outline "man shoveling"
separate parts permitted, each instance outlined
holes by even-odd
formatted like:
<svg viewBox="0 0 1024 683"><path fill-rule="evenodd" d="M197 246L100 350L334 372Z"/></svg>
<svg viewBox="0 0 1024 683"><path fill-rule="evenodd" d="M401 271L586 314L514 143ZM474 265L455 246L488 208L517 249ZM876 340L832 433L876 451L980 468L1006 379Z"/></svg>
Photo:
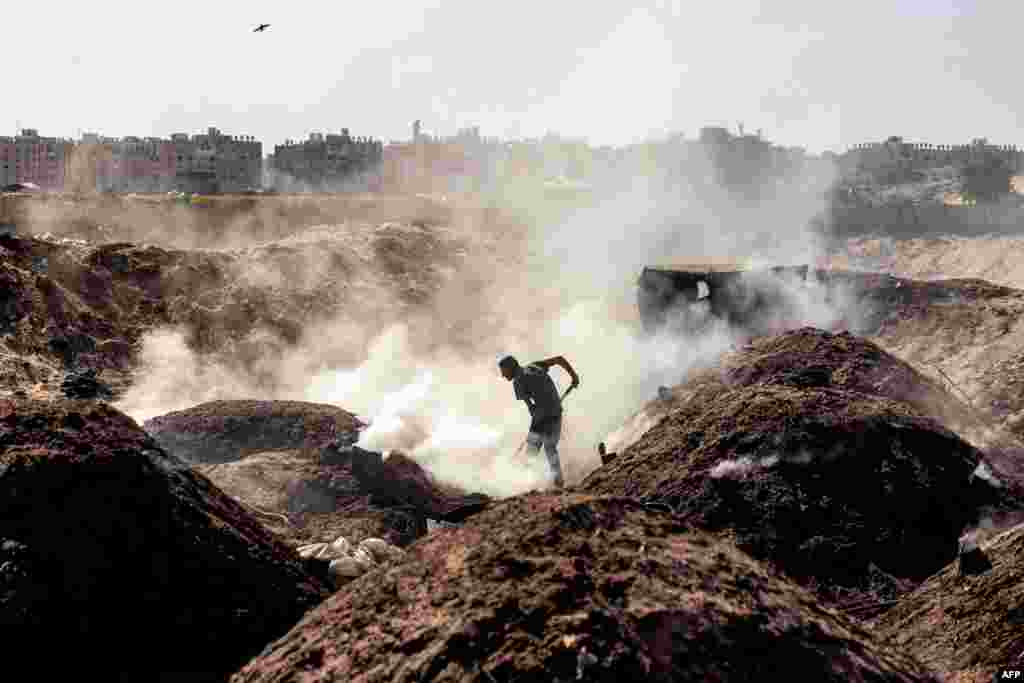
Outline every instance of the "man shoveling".
<svg viewBox="0 0 1024 683"><path fill-rule="evenodd" d="M506 356L499 361L499 367L503 376L513 383L516 399L525 401L531 415L531 422L526 441L528 455L537 455L542 445L554 476L555 487L561 488L564 483L557 447L562 428L562 402L569 392L579 386L579 376L564 357L559 356L521 366L513 356ZM571 385L561 397L547 370L554 365L558 365L568 372L572 380Z"/></svg>

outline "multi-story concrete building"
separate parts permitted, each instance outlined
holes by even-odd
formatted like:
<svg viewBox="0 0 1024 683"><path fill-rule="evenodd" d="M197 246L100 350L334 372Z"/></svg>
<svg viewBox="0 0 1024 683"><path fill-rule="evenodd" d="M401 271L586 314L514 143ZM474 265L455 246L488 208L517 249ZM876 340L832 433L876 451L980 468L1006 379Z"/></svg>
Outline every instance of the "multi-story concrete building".
<svg viewBox="0 0 1024 683"><path fill-rule="evenodd" d="M68 188L78 191L94 188L99 191L112 192L165 192L174 188L176 179L175 150L172 142L156 138L139 138L131 135L120 139L101 138L94 134L86 134L74 150L74 163L68 165Z"/></svg>
<svg viewBox="0 0 1024 683"><path fill-rule="evenodd" d="M16 183L33 183L45 191L60 191L64 189L65 161L72 141L51 137L41 137L36 129L23 129L18 136L0 137L0 187Z"/></svg>
<svg viewBox="0 0 1024 683"><path fill-rule="evenodd" d="M261 185L262 169L262 144L250 136L228 136L210 127L205 135L174 134L169 139L129 136L122 138L103 137L95 134L85 134L74 147L66 167L67 189L78 192L164 192L174 190L197 193L238 192L258 189Z"/></svg>
<svg viewBox="0 0 1024 683"><path fill-rule="evenodd" d="M347 128L343 128L340 134L311 133L307 140L299 142L288 140L282 145L275 146L273 155L269 157L265 184L268 188L281 191L329 192L378 189L380 185L380 167L383 155L383 146L381 142L368 137L352 137Z"/></svg>
<svg viewBox="0 0 1024 683"><path fill-rule="evenodd" d="M232 136L224 134L214 127L210 127L205 135L173 134L170 139L175 151L175 188L181 191L201 193L226 193L258 190L262 185L262 143L251 136Z"/></svg>

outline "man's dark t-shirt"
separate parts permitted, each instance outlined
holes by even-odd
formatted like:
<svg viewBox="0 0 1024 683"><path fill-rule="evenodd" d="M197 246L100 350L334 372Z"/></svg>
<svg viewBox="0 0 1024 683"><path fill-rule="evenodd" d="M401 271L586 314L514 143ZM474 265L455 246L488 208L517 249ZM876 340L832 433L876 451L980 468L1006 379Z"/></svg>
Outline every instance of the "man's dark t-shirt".
<svg viewBox="0 0 1024 683"><path fill-rule="evenodd" d="M562 415L562 407L557 387L545 368L535 364L531 364L521 368L521 372L513 381L516 399L526 401L531 413L532 418L530 430L536 432L544 432L548 430L553 420Z"/></svg>

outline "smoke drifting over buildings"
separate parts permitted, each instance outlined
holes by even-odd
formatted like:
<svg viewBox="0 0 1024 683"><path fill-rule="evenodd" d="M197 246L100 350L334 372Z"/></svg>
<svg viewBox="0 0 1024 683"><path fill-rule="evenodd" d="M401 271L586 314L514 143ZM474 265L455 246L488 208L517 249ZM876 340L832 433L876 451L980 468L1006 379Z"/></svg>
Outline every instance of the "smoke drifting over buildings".
<svg viewBox="0 0 1024 683"><path fill-rule="evenodd" d="M332 224L321 227L318 260L336 245L366 242L364 253L349 261L342 287L355 287L377 269L407 281L412 262L437 271L430 287L411 307L407 290L358 285L375 305L346 310L297 334L294 345L263 343L256 332L245 343L248 361L198 354L182 331L164 328L147 336L142 347L143 370L120 404L139 420L214 398L288 398L329 402L357 412L371 421L364 446L409 452L444 480L502 496L538 485L544 469L512 457L525 432L524 414L495 368L496 358L510 352L525 362L558 354L571 358L584 382L569 401L562 457L570 482L597 465L596 446L600 441L627 442L644 417L634 415L663 386L671 386L742 339L745 331L707 317L700 304L681 312L673 334L642 335L636 320L636 279L645 265L736 259L753 266L819 263L826 249L820 222L841 167L838 159L774 145L761 136L705 127L695 139L675 136L620 148L593 148L583 141L551 135L537 140L500 141L470 128L449 139L429 135L418 121L409 140L387 144L343 130L277 146L265 161L258 141L225 135L211 128L206 135L155 140L89 138L71 147L71 175L82 187L175 189L193 192L242 191L251 183L285 192L373 192L429 195L450 214L451 224L412 217L400 233L385 237L371 224ZM859 315L846 303L795 283L784 285L779 324L828 326ZM447 196L494 203L518 218L517 226L485 226L460 214L459 200ZM254 269L245 274L245 286L273 292L295 286L296 276ZM444 232L463 245L464 257L457 264L432 262L431 240Z"/></svg>
<svg viewBox="0 0 1024 683"><path fill-rule="evenodd" d="M843 154L810 155L803 148L779 146L740 127L737 135L723 127L703 127L693 139L677 134L621 147L591 146L585 141L552 134L536 139L505 140L481 135L479 127L466 128L449 137L430 135L419 120L413 122L410 139L385 143L372 137L352 135L347 127L336 133L311 132L306 140L286 140L264 158L262 143L251 136L226 134L211 126L204 134L176 133L167 138L107 137L87 132L77 141L41 136L36 129L24 129L19 136L0 137L0 187L28 182L48 192L187 193L208 194L265 191L293 193L407 192L428 194L473 193L506 193L512 185L542 184L548 193L568 195L594 190L621 190L639 176L663 186L686 185L707 193L726 191L734 202L757 203L776 194L779 185L813 178L850 179L870 177L884 183L911 179L931 170L949 168L956 174L964 165L997 163L1016 174L1024 165L1024 155L1015 146L991 144L982 137L964 145L910 143L895 135L882 142L856 145ZM841 206L849 203L850 190L835 191L830 200Z"/></svg>
<svg viewBox="0 0 1024 683"><path fill-rule="evenodd" d="M402 302L402 290L373 289L380 310L406 312L362 317L350 310L305 331L296 347L269 352L250 372L232 361L194 356L182 335L171 330L148 336L144 345L145 369L120 405L139 419L215 398L285 398L330 403L356 412L371 423L360 445L381 451L398 450L412 455L440 480L494 495L508 495L547 485L543 460L517 457L529 419L498 372L497 359L508 352L527 362L559 354L568 357L583 378L580 388L567 399L562 458L568 482L576 481L598 464L595 448L665 386L677 385L690 370L714 359L744 335L724 322L700 318L700 307L693 308L690 333L643 335L635 309L636 276L649 262L742 256L758 263L813 262L820 250L809 221L822 207L822 187L832 179L819 168L788 163L766 167L768 184L738 203L735 196L763 179L746 179L730 189L712 171L727 162L699 142L672 144L690 154L693 172L681 175L672 153L646 155L655 145L609 156L613 163L583 158L577 141L552 140L504 145L482 139L471 144L505 153L505 172L488 180L513 203L519 223L490 225L462 216L457 202L436 200L451 207L451 224L427 222L384 235L371 225L324 226L318 233L325 245L370 242L360 258L350 259L347 283L366 282L371 270L390 269L407 279L409 265L387 249L407 251L429 268L435 236L447 235L461 245L458 263L439 270L435 288L422 308ZM827 326L837 319L833 306L795 285L788 295L792 320ZM579 176L603 165L607 171L582 190L538 184L539 192L519 193L520 184L529 178ZM452 141L426 140L421 132L418 142L409 143L410 164L459 147ZM452 177L419 172L405 177L439 185ZM563 392L569 380L554 369L552 376ZM287 286L288 281L267 273L268 281Z"/></svg>

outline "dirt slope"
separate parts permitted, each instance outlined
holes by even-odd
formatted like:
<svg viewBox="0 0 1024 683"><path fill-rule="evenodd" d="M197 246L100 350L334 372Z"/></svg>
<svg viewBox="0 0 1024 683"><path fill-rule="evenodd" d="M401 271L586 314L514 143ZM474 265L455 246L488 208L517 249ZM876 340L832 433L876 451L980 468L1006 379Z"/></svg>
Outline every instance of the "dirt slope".
<svg viewBox="0 0 1024 683"><path fill-rule="evenodd" d="M919 663L879 644L837 615L821 608L811 595L770 572L726 542L681 527L667 515L650 512L634 501L576 495L548 496L534 494L511 499L471 519L463 528L436 533L412 547L407 560L394 568L365 575L325 603L231 678L234 683L265 681L573 681L738 681L742 680L935 681Z"/></svg>
<svg viewBox="0 0 1024 683"><path fill-rule="evenodd" d="M990 424L1018 437L1024 435L1024 403L1019 389L1024 381L1024 356L1020 351L1024 338L1024 327L1021 323L1021 315L1024 311L1024 292L980 284L974 289L982 296L926 306L906 306L893 311L885 325L872 339L892 353L915 364L946 384L987 419Z"/></svg>
<svg viewBox="0 0 1024 683"><path fill-rule="evenodd" d="M296 401L225 400L209 402L149 419L142 426L168 452L192 464L211 464L239 460L254 452L284 449L298 449L315 454L342 435L358 436L358 430L365 426L356 416L335 406Z"/></svg>
<svg viewBox="0 0 1024 683"><path fill-rule="evenodd" d="M960 576L958 563L947 566L902 600L874 626L874 631L887 642L913 654L957 683L988 683L1000 668L1024 668L1024 525L1019 525L981 543L980 547L991 564L991 569L981 574Z"/></svg>
<svg viewBox="0 0 1024 683"><path fill-rule="evenodd" d="M350 413L334 406L296 401L223 400L206 403L145 421L145 428L163 448L197 468L283 538L294 545L329 541L341 535L356 543L366 538L382 538L402 547L426 533L426 519L446 519L451 512L487 501L486 496L474 495L436 483L418 463L398 452L385 459L378 453L347 448L356 442L364 424Z"/></svg>
<svg viewBox="0 0 1024 683"><path fill-rule="evenodd" d="M662 423L587 481L594 491L645 496L786 569L822 594L854 609L866 598L889 600L952 558L959 526L1005 502L980 483L965 484L982 445L997 474L1024 481L1024 445L989 433L1001 425L1024 435L1021 293L1004 286L1024 287L1017 257L1024 240L911 240L899 244L860 242L860 256L845 265L874 265L917 281L879 275L859 276L857 325L882 349L914 364L920 373L850 336L784 335L741 351L733 367L693 378L639 420L627 443ZM52 236L0 238L0 393L52 398L72 365L96 368L117 395L134 380L141 339L155 328L181 329L190 349L251 379L260 397L282 390L282 380L264 367L305 343L316 344L318 362L357 364L369 338L396 320L425 331L412 341L444 339L452 349L475 348L502 330L487 290L502 281L501 263L515 237L475 229L491 220L425 202L332 201L321 205L304 198L218 200L202 209L107 198L52 214L29 199L18 211L68 237L89 235L91 242ZM113 585L155 601L156 641L171 627L209 670L225 671L228 656L252 651L289 625L322 588L306 569L280 554L299 542L387 535L404 545L422 534L422 511L443 515L465 502L460 493L437 487L413 461L398 454L378 464L333 461L323 428L332 411L310 409L311 426L279 405L280 414L249 411L242 432L215 437L230 421L211 409L207 433L197 440L219 454L243 443L241 460L168 474L172 495L152 494L156 483L121 491L124 479L150 481L119 463L144 436L105 413L109 407L19 409L0 441L0 463L17 449L17 458L46 454L44 468L0 469L0 487L10 474L45 478L28 518L18 511L0 516L5 617L63 625L70 587L88 584L87 636L53 630L62 643L80 643L82 655L111 652L101 629L117 635L114 662L155 655L135 615ZM617 628L639 645L635 654L609 649L598 658L617 674L666 663L662 649L621 617L590 617L579 628L594 628L597 645ZM165 589L163 604L148 587L169 583L159 568L138 570L138 557L160 556L163 542L188 536L169 560L185 565L192 592ZM577 649L567 655L553 646L513 660L526 671L593 672L593 661ZM514 586L491 583L467 600L515 602ZM71 519L87 520L88 532L49 510L68 490ZM359 606L383 606L389 586L373 585L373 597L344 597ZM353 321L352 334L324 334L317 321ZM463 645L457 637L430 651L457 662ZM353 616L365 633L408 634L404 626L367 624ZM0 505L21 505L22 478L0 495ZM118 428L82 431L75 413L86 415ZM1003 287L976 280L921 282L939 272L966 278L987 277ZM454 562L472 545L451 548L422 543ZM150 440L138 465L148 472L159 450ZM89 492L62 488L78 479L102 483ZM229 646L218 655L202 634L215 633ZM725 666L724 646L710 655L709 672ZM540 583L527 584L527 600L545 600ZM576 538L561 521L544 534ZM65 566L66 546L83 564ZM415 516L402 508L412 498L421 504ZM472 610L463 623L489 623ZM926 654L928 661L952 661L953 655ZM520 556L493 546L490 557ZM414 606L431 601L418 586ZM492 658L493 671L517 671ZM278 599L262 600L268 582ZM655 603L673 595L652 589ZM242 603L260 603L255 618ZM122 548L111 538L135 539ZM300 676L287 664L282 677ZM601 565L608 576L620 566Z"/></svg>
<svg viewBox="0 0 1024 683"><path fill-rule="evenodd" d="M928 288L948 291L949 297L926 300L893 302L880 328L870 331L872 341L949 387L959 398L970 404L984 421L985 427L968 429L958 426L960 433L977 446L987 449L1024 451L1024 403L1020 389L1024 384L1024 356L1019 352L1024 342L1024 326L1021 322L1024 311L1024 272L1021 268L1024 240L1018 237L966 239L960 238L899 240L885 239L851 240L843 246L843 254L831 261L833 266L869 268L920 281L929 280ZM1007 474L1024 478L1024 460L996 456Z"/></svg>
<svg viewBox="0 0 1024 683"><path fill-rule="evenodd" d="M957 237L908 239L904 240L868 238L850 240L840 245L832 261L833 266L853 266L857 268L890 273L897 276L918 279L941 279L980 278L997 285L1024 289L1024 238L1007 236L969 238Z"/></svg>
<svg viewBox="0 0 1024 683"><path fill-rule="evenodd" d="M821 595L847 604L901 592L955 558L960 533L1003 495L972 474L984 456L929 416L934 405L956 402L924 377L868 341L807 328L758 341L723 358L719 366L697 374L676 389L660 421L610 463L590 474L579 487L593 493L636 496L661 502L698 526L734 536L741 548L817 588Z"/></svg>
<svg viewBox="0 0 1024 683"><path fill-rule="evenodd" d="M294 624L304 612L319 603L330 592L291 549L207 479L160 449L132 420L107 405L84 401L38 402L0 399L0 617L5 628L5 663L10 666L48 642L60 653L53 667L66 663L78 674L113 681L120 674L140 680L221 680Z"/></svg>
<svg viewBox="0 0 1024 683"><path fill-rule="evenodd" d="M131 371L143 333L158 328L181 329L191 350L214 357L241 373L260 379L261 363L274 359L303 341L304 333L328 322L359 321L361 338L328 340L320 357L348 362L360 359L361 344L393 322L420 314L425 324L437 318L429 312L430 305L464 257L464 245L451 227L420 224L346 225L314 227L270 243L232 250L180 250L121 242L95 244L70 238L0 237L0 378L2 391L37 389L54 395L64 369L74 363L100 370L116 389L132 381ZM266 391L274 391L274 377L268 375Z"/></svg>

